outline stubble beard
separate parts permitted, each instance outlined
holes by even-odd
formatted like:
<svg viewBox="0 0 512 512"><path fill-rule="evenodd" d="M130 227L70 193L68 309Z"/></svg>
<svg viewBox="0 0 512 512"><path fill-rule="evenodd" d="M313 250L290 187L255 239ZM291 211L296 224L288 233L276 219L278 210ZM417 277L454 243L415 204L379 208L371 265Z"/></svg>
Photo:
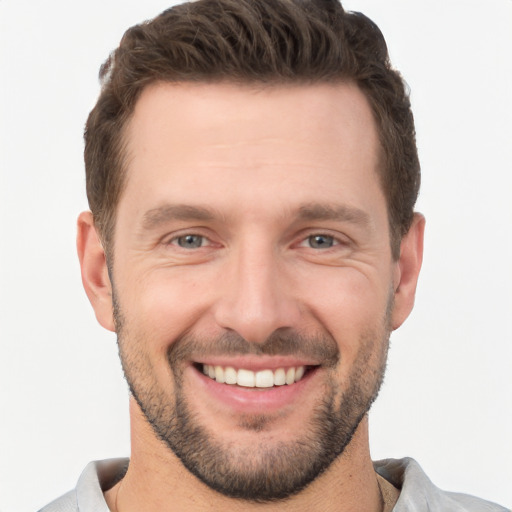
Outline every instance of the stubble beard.
<svg viewBox="0 0 512 512"><path fill-rule="evenodd" d="M340 358L336 341L329 337L306 338L289 331L276 333L262 345L250 344L236 335L224 336L217 340L200 341L187 336L175 341L170 347L168 355L169 366L174 379L174 401L161 389L152 371L152 365L144 349L147 339L130 339L118 302L114 301L119 350L124 373L132 395L156 434L191 473L212 489L228 497L262 503L283 500L298 493L325 471L344 451L377 396L384 377L389 339L389 319L392 305L390 300L383 322L362 335L347 385L342 388L333 375ZM217 433L203 427L199 417L192 411L184 392L183 365L190 353L197 353L199 346L209 355L212 347L232 353L293 353L299 346L302 354L309 351L324 352L326 374L325 393L322 399L314 408L309 420L303 425L301 436L293 441L269 441L269 436L262 436L258 442L258 432L265 433L267 427L271 430L272 418L266 415L241 415L237 428L255 432L254 440L249 447L218 439Z"/></svg>

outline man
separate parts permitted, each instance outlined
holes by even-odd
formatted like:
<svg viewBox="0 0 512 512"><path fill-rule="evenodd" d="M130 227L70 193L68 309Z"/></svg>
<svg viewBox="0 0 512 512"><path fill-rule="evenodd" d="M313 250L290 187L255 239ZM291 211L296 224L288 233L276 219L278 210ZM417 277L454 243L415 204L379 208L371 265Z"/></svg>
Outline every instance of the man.
<svg viewBox="0 0 512 512"><path fill-rule="evenodd" d="M389 65L385 43L378 28L363 15L346 13L337 1L296 1L202 0L170 9L151 22L131 28L102 70L103 91L87 122L85 155L90 212L83 213L78 220L78 248L84 286L101 326L117 333L122 364L131 392L132 458L88 465L75 490L42 510L119 511L225 510L506 510L472 497L445 493L434 487L413 460L371 462L368 444L368 412L383 379L390 332L401 325L412 309L422 257L424 218L413 211L420 183L412 114L401 78Z"/></svg>

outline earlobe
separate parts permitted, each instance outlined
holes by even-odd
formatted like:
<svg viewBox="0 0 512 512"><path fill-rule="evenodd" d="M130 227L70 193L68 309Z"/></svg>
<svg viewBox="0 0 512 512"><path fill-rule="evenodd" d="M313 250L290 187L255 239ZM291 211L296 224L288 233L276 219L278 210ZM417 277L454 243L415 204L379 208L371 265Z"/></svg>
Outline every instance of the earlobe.
<svg viewBox="0 0 512 512"><path fill-rule="evenodd" d="M392 318L392 329L395 330L404 322L412 310L414 303L416 288L423 257L423 245L425 222L425 218L420 213L415 213L412 224L408 232L403 238L401 242L400 257L397 263L397 280L394 287L394 304Z"/></svg>
<svg viewBox="0 0 512 512"><path fill-rule="evenodd" d="M105 328L111 331L115 331L113 316L112 288L108 272L107 263L105 253L95 227L93 217L91 212L87 211L81 213L77 222L77 248L81 269L82 282L87 295L95 312L96 317L99 323Z"/></svg>

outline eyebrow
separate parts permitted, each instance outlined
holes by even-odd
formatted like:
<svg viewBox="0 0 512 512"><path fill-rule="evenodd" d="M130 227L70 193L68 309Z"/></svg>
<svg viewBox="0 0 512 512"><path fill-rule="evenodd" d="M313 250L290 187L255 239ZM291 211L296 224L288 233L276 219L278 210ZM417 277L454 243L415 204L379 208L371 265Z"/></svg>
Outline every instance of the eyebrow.
<svg viewBox="0 0 512 512"><path fill-rule="evenodd" d="M167 204L162 206L149 210L143 215L142 225L143 229L148 230L154 229L163 224L172 220L185 220L190 221L194 220L199 221L209 221L213 219L214 215L212 211L204 207L180 204Z"/></svg>
<svg viewBox="0 0 512 512"><path fill-rule="evenodd" d="M366 212L358 208L346 205L331 205L311 203L300 207L299 212L299 219L309 221L324 220L343 221L361 225L367 227L371 224L370 217Z"/></svg>
<svg viewBox="0 0 512 512"><path fill-rule="evenodd" d="M182 204L166 204L144 212L142 223L143 230L152 230L170 221L176 220L193 221L213 221L216 217L215 213L210 209L205 207ZM368 227L371 223L369 215L364 211L358 208L346 205L334 205L315 203L308 203L299 207L298 212L298 219L302 221L324 221L328 220L342 222L348 222Z"/></svg>

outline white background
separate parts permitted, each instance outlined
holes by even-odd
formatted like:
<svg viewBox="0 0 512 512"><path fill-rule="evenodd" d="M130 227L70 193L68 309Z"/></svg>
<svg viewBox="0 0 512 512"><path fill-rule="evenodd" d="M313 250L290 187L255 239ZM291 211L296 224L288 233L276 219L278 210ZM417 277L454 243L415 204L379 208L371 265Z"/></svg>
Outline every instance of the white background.
<svg viewBox="0 0 512 512"><path fill-rule="evenodd" d="M393 336L387 380L371 417L373 458L414 456L439 487L472 493L512 506L512 387L510 367L512 360L512 180L512 63L512 0L349 0L346 7L366 13L383 29L394 62L411 86L423 172L423 184L418 209L427 215L426 253L415 310L406 325ZM82 156L82 128L98 92L97 69L129 25L153 16L169 5L164 0L126 1L91 0L87 2L0 0L0 511L33 511L72 487L88 460L129 454L127 392L117 359L114 335L103 331L96 323L81 286L74 246L75 218L86 206Z"/></svg>

